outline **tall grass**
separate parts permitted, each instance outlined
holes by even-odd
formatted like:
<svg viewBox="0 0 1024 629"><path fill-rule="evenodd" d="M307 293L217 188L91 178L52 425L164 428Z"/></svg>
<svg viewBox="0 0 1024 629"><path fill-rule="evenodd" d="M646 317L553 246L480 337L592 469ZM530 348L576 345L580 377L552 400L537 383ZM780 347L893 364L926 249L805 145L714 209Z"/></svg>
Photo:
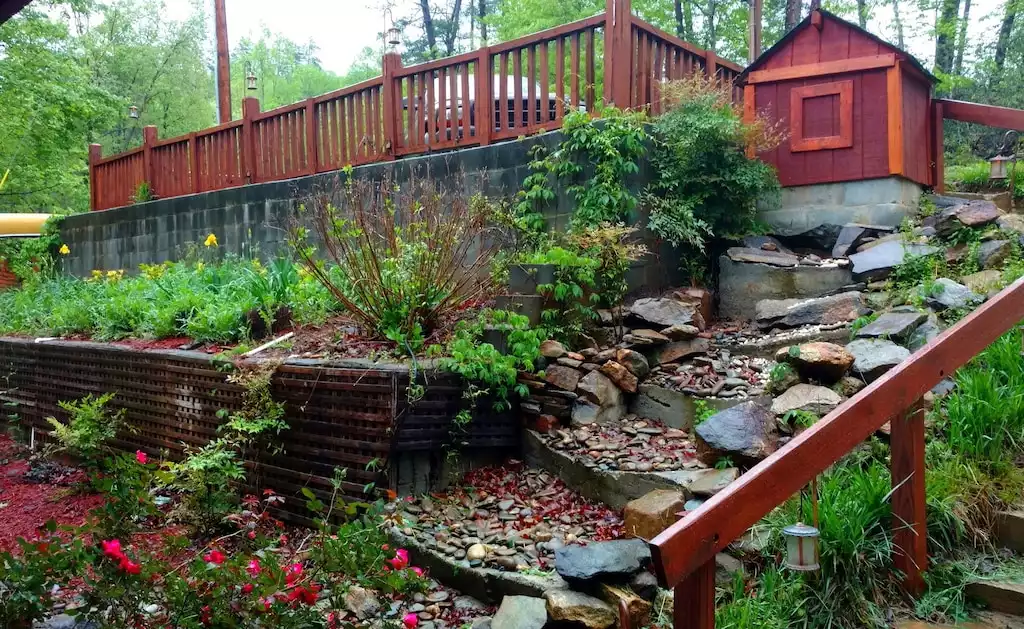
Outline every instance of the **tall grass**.
<svg viewBox="0 0 1024 629"><path fill-rule="evenodd" d="M946 168L945 176L947 184L958 190L966 192L984 192L994 190L1008 190L1010 178L1002 180L989 180L990 166L987 161L979 161L968 164L950 166ZM1024 198L1024 167L1020 165L1011 172L1014 184L1014 195L1016 199Z"/></svg>

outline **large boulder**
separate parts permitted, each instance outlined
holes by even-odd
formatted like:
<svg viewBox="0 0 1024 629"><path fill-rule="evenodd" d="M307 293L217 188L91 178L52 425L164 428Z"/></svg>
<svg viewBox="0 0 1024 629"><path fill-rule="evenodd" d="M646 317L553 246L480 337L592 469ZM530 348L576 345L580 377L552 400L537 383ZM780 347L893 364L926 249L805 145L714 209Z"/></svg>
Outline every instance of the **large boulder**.
<svg viewBox="0 0 1024 629"><path fill-rule="evenodd" d="M978 262L982 269L998 269L1002 267L1010 256L1014 254L1014 246L1009 240L992 240L981 243L978 249Z"/></svg>
<svg viewBox="0 0 1024 629"><path fill-rule="evenodd" d="M624 365L626 369L640 380L645 379L650 372L649 363L644 355L636 351L629 349L619 349L616 353L616 362Z"/></svg>
<svg viewBox="0 0 1024 629"><path fill-rule="evenodd" d="M798 384L785 392L773 401L771 410L775 415L782 416L791 411L797 410L809 412L819 416L825 415L833 410L842 403L842 399L835 391L826 387L807 384Z"/></svg>
<svg viewBox="0 0 1024 629"><path fill-rule="evenodd" d="M592 371L584 376L579 382L577 390L590 401L602 407L621 405L623 401L621 390L609 379L604 375L597 371Z"/></svg>
<svg viewBox="0 0 1024 629"><path fill-rule="evenodd" d="M764 300L757 302L755 319L758 325L763 328L790 328L808 325L827 325L848 322L857 319L865 309L861 292L849 291L825 297L806 299Z"/></svg>
<svg viewBox="0 0 1024 629"><path fill-rule="evenodd" d="M997 219L996 223L999 228L1003 230L1013 232L1024 235L1024 216L1017 214L1005 214Z"/></svg>
<svg viewBox="0 0 1024 629"><path fill-rule="evenodd" d="M547 368L544 373L544 379L550 384L560 389L567 391L575 391L579 383L582 374L576 369L567 366L559 365L552 365Z"/></svg>
<svg viewBox="0 0 1024 629"><path fill-rule="evenodd" d="M855 358L853 366L853 372L867 382L873 381L910 356L910 351L888 340L876 339L858 339L848 344L846 348Z"/></svg>
<svg viewBox="0 0 1024 629"><path fill-rule="evenodd" d="M906 341L918 326L928 318L927 313L913 311L915 312L890 312L882 314L874 321L857 331L856 338L881 338L890 339L902 344Z"/></svg>
<svg viewBox="0 0 1024 629"><path fill-rule="evenodd" d="M756 463L774 452L777 447L777 435L774 431L774 418L768 410L754 402L747 402L716 413L695 427L699 455L704 464L715 465L722 456L737 459L737 463Z"/></svg>
<svg viewBox="0 0 1024 629"><path fill-rule="evenodd" d="M609 361L601 366L598 371L614 383L617 387L626 392L633 393L637 392L638 378L623 365L615 361Z"/></svg>
<svg viewBox="0 0 1024 629"><path fill-rule="evenodd" d="M957 309L961 310L970 308L984 301L984 297L973 292L965 286L947 278L938 278L931 286L926 298L928 306L936 310Z"/></svg>
<svg viewBox="0 0 1024 629"><path fill-rule="evenodd" d="M544 594L547 612L551 620L560 623L571 623L571 627L580 627L584 629L607 629L615 624L617 615L616 611L609 604L602 600L580 592L562 589L547 590Z"/></svg>
<svg viewBox="0 0 1024 629"><path fill-rule="evenodd" d="M907 258L938 253L940 249L929 245L904 242L900 240L891 240L849 256L851 262L853 266L852 270L854 279L859 280L871 280L884 279L891 273L892 269L900 264Z"/></svg>
<svg viewBox="0 0 1024 629"><path fill-rule="evenodd" d="M651 556L647 543L638 539L591 542L585 546L573 544L557 549L555 553L555 568L557 573L572 586L585 588L601 582L618 583L628 583L631 578L650 564Z"/></svg>
<svg viewBox="0 0 1024 629"><path fill-rule="evenodd" d="M650 540L674 523L678 518L676 514L683 510L686 500L683 492L664 489L655 489L641 497L631 501L627 504L623 512L625 536Z"/></svg>
<svg viewBox="0 0 1024 629"><path fill-rule="evenodd" d="M752 319L755 315L755 304L761 300L805 299L833 293L852 283L852 276L848 265L844 267L835 263L819 266L796 265L791 267L782 267L763 264L753 264L733 261L728 255L721 255L719 259L718 290L720 317L731 319Z"/></svg>
<svg viewBox="0 0 1024 629"><path fill-rule="evenodd" d="M925 219L924 225L934 227L938 236L947 237L963 227L975 228L984 226L994 222L1004 214L993 202L986 200L975 200L973 201L962 201L944 208L939 212Z"/></svg>
<svg viewBox="0 0 1024 629"><path fill-rule="evenodd" d="M830 384L838 381L847 373L854 361L854 357L844 347L831 343L821 341L806 343L799 346L781 348L777 353L775 358L777 362L784 362L793 366L797 372L803 379L816 381Z"/></svg>
<svg viewBox="0 0 1024 629"><path fill-rule="evenodd" d="M667 298L645 298L636 300L630 307L630 313L635 317L644 321L664 327L693 324L696 318L694 314L698 311L698 306Z"/></svg>
<svg viewBox="0 0 1024 629"><path fill-rule="evenodd" d="M548 614L545 600L540 598L525 596L505 596L491 622L492 629L541 629L547 624Z"/></svg>
<svg viewBox="0 0 1024 629"><path fill-rule="evenodd" d="M836 258L847 257L855 248L859 240L866 235L867 231L865 227L854 224L850 224L843 227L839 233L832 249L832 256Z"/></svg>

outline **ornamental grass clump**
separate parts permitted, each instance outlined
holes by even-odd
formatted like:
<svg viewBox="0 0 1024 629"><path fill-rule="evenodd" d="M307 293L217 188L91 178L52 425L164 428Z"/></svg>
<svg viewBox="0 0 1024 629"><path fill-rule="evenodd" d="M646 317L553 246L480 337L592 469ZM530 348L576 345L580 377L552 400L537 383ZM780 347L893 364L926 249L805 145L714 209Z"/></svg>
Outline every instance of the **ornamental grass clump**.
<svg viewBox="0 0 1024 629"><path fill-rule="evenodd" d="M488 271L494 252L485 204L472 203L462 192L457 193L430 180L414 181L399 187L387 178L379 182L349 180L304 201L291 228L291 240L299 260L313 277L324 285L356 321L372 333L396 342L402 351L415 352L448 315L463 307L486 299L493 285Z"/></svg>

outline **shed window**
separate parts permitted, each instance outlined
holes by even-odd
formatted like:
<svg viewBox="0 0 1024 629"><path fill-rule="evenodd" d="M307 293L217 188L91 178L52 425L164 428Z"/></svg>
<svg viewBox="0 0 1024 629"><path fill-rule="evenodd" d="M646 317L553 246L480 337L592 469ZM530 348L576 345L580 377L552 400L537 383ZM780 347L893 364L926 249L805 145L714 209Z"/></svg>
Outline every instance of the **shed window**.
<svg viewBox="0 0 1024 629"><path fill-rule="evenodd" d="M831 149L849 148L853 146L853 81L845 80L833 82L792 88L791 93L790 123L791 133L791 151L795 152Z"/></svg>

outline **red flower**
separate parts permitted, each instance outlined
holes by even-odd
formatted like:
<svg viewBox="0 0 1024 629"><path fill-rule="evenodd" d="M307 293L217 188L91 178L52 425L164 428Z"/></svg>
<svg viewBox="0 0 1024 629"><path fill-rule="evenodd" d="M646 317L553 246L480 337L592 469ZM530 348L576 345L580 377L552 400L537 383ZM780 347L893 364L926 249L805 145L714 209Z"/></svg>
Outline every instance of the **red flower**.
<svg viewBox="0 0 1024 629"><path fill-rule="evenodd" d="M209 605L205 605L201 610L200 621L203 625L209 625L211 618L211 609Z"/></svg>
<svg viewBox="0 0 1024 629"><path fill-rule="evenodd" d="M299 563L295 563L288 566L285 571L286 573L286 580L289 586L295 583L303 573L303 566Z"/></svg>
<svg viewBox="0 0 1024 629"><path fill-rule="evenodd" d="M253 584L249 583L246 584L241 587L241 592L244 594L248 594L252 592L254 588Z"/></svg>
<svg viewBox="0 0 1024 629"><path fill-rule="evenodd" d="M138 449L135 454L137 462L144 465L147 463L147 457L146 453Z"/></svg>
<svg viewBox="0 0 1024 629"><path fill-rule="evenodd" d="M259 599L258 602L263 608L263 612L269 611L273 602L273 595L268 597Z"/></svg>
<svg viewBox="0 0 1024 629"><path fill-rule="evenodd" d="M424 575L424 571L419 567L412 567L412 571L419 577L423 577Z"/></svg>
<svg viewBox="0 0 1024 629"><path fill-rule="evenodd" d="M255 540L256 536L256 532L251 530L247 533L247 537L251 540Z"/></svg>
<svg viewBox="0 0 1024 629"><path fill-rule="evenodd" d="M130 574L138 575L141 571L141 567L139 563L134 562L126 557L123 557L120 563L120 568L126 572Z"/></svg>
<svg viewBox="0 0 1024 629"><path fill-rule="evenodd" d="M204 556L204 560L208 562L216 565L220 565L224 562L226 558L224 554L218 550L212 550Z"/></svg>
<svg viewBox="0 0 1024 629"><path fill-rule="evenodd" d="M404 626L408 629L414 629L418 624L418 618L416 614L412 613L409 613L404 616L402 621Z"/></svg>
<svg viewBox="0 0 1024 629"><path fill-rule="evenodd" d="M395 558L388 561L395 570L401 570L407 567L409 563L408 551L404 549L397 549Z"/></svg>
<svg viewBox="0 0 1024 629"><path fill-rule="evenodd" d="M101 546L105 555L114 559L119 559L123 556L120 541L116 539L101 542Z"/></svg>

